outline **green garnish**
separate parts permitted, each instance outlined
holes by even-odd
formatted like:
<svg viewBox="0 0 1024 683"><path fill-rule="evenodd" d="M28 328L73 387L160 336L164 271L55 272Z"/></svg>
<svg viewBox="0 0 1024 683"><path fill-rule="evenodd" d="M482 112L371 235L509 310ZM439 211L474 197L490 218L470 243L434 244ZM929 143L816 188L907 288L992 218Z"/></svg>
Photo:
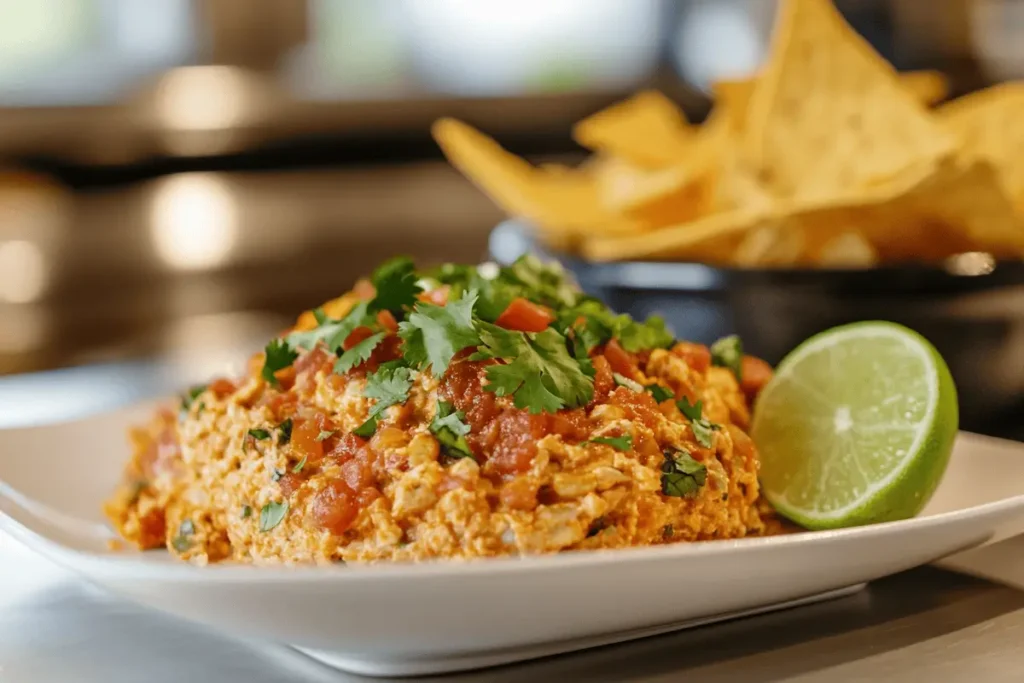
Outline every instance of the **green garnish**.
<svg viewBox="0 0 1024 683"><path fill-rule="evenodd" d="M645 387L639 383L618 373L613 373L613 379L617 385L628 388L635 392L639 393L644 391Z"/></svg>
<svg viewBox="0 0 1024 683"><path fill-rule="evenodd" d="M377 400L371 409L369 419L355 431L357 436L362 436L368 430L371 435L375 431L377 422L385 410L392 405L404 403L408 399L409 391L412 385L410 368L402 366L401 361L390 361L383 364L373 373L368 376L363 394L368 398ZM368 425L373 420L372 430Z"/></svg>
<svg viewBox="0 0 1024 683"><path fill-rule="evenodd" d="M302 471L306 464L308 456L304 455L300 461L292 468L292 473L299 473Z"/></svg>
<svg viewBox="0 0 1024 683"><path fill-rule="evenodd" d="M265 429L250 429L247 433L249 437L250 437L256 440L264 440L269 439L271 435L269 431Z"/></svg>
<svg viewBox="0 0 1024 683"><path fill-rule="evenodd" d="M195 532L195 528L193 522L189 519L185 519L180 523L177 534L172 540L172 546L178 553L183 553L189 550L193 545L192 537Z"/></svg>
<svg viewBox="0 0 1024 683"><path fill-rule="evenodd" d="M252 507L249 505L243 505L241 513L241 518L249 518L252 514Z"/></svg>
<svg viewBox="0 0 1024 683"><path fill-rule="evenodd" d="M283 445L289 443L291 438L293 423L292 419L288 418L278 425L278 429L280 432L278 439L278 444Z"/></svg>
<svg viewBox="0 0 1024 683"><path fill-rule="evenodd" d="M284 472L280 471L281 470L274 469L271 476L272 481L277 482L284 476Z"/></svg>
<svg viewBox="0 0 1024 683"><path fill-rule="evenodd" d="M651 384L644 387L653 397L656 402L660 403L666 400L674 399L674 393L670 390L658 384Z"/></svg>
<svg viewBox="0 0 1024 683"><path fill-rule="evenodd" d="M507 330L489 323L478 322L482 344L471 359L476 360L498 358L507 363L488 366L485 372L489 383L483 388L500 396L513 395L515 407L526 409L531 413L554 412L564 407L572 408L582 406L589 402L593 395L592 367L582 365L568 351L565 337L550 327L541 332L531 334Z"/></svg>
<svg viewBox="0 0 1024 683"><path fill-rule="evenodd" d="M367 361L375 348L385 337L387 333L381 332L372 335L356 344L342 354L336 362L333 369L334 373L339 374L343 374L361 363Z"/></svg>
<svg viewBox="0 0 1024 683"><path fill-rule="evenodd" d="M298 354L285 339L272 339L265 348L265 361L261 373L264 380L275 387L279 386L279 382L273 374L278 371L287 368L297 359Z"/></svg>
<svg viewBox="0 0 1024 683"><path fill-rule="evenodd" d="M626 435L617 437L593 437L587 441L591 443L607 445L612 447L620 451L626 452L632 449L632 445L633 439L631 435Z"/></svg>
<svg viewBox="0 0 1024 683"><path fill-rule="evenodd" d="M372 275L371 280L376 290L376 294L369 306L371 311L387 310L397 315L402 313L404 308L413 306L417 300L417 294L421 291L418 282L419 278L416 273L414 263L410 258L402 256L391 259L378 267Z"/></svg>
<svg viewBox="0 0 1024 683"><path fill-rule="evenodd" d="M570 330L581 342L588 353L596 347L616 338L625 350L633 352L656 348L663 348L672 344L674 337L667 329L663 319L657 316L651 316L643 323L635 321L627 314L615 314L601 301L588 297L575 306L562 310L558 315L558 324L561 329Z"/></svg>
<svg viewBox="0 0 1024 683"><path fill-rule="evenodd" d="M713 365L718 366L725 367L731 370L738 381L742 381L742 362L743 352L742 341L738 335L731 335L720 339L712 344L710 348L712 361Z"/></svg>
<svg viewBox="0 0 1024 683"><path fill-rule="evenodd" d="M194 401L207 390L207 385L197 385L192 387L182 396L179 414L179 418L182 419L187 416Z"/></svg>
<svg viewBox="0 0 1024 683"><path fill-rule="evenodd" d="M443 448L446 455L456 458L469 457L473 459L474 455L465 437L471 430L470 426L463 422L465 417L463 411L455 411L453 404L443 401L438 401L436 414L429 427Z"/></svg>
<svg viewBox="0 0 1024 683"><path fill-rule="evenodd" d="M417 303L411 314L399 326L399 334L404 342L403 353L409 364L422 370L431 367L434 375L440 377L447 369L452 359L460 350L480 344L480 339L474 326L473 312L478 296L478 292L470 291L457 300L450 300L444 307L424 302Z"/></svg>
<svg viewBox="0 0 1024 683"><path fill-rule="evenodd" d="M324 325L329 319L326 313L322 307L316 307L312 312L315 320L318 326Z"/></svg>
<svg viewBox="0 0 1024 683"><path fill-rule="evenodd" d="M342 319L332 319L325 316L318 318L318 326L312 330L291 333L285 339L287 343L293 347L311 350L319 343L323 343L329 351L336 352L352 332L358 327L374 327L376 323L376 317L368 311L368 302L361 302L355 305Z"/></svg>
<svg viewBox="0 0 1024 683"><path fill-rule="evenodd" d="M663 540L668 540L672 538L674 534L674 528L672 524L668 524L663 527L662 532L662 536Z"/></svg>
<svg viewBox="0 0 1024 683"><path fill-rule="evenodd" d="M695 404L690 404L687 398L683 397L677 401L677 406L686 418L687 417L691 422L691 428L698 443L705 448L711 448L713 444L713 432L721 429L720 425L710 422L702 417L702 401L698 400Z"/></svg>
<svg viewBox="0 0 1024 683"><path fill-rule="evenodd" d="M705 466L694 459L688 452L681 450L669 450L664 453L665 460L662 466L662 494L669 496L687 498L695 497L706 481L707 471Z"/></svg>
<svg viewBox="0 0 1024 683"><path fill-rule="evenodd" d="M374 434L379 423L380 417L377 415L371 415L367 420L358 427L352 431L353 435L366 439L370 438Z"/></svg>
<svg viewBox="0 0 1024 683"><path fill-rule="evenodd" d="M263 506L260 511L259 530L263 533L271 530L280 524L288 512L289 506L288 501L280 502L270 502Z"/></svg>
<svg viewBox="0 0 1024 683"><path fill-rule="evenodd" d="M317 442L321 442L329 438L335 434L335 430L321 430L315 439Z"/></svg>

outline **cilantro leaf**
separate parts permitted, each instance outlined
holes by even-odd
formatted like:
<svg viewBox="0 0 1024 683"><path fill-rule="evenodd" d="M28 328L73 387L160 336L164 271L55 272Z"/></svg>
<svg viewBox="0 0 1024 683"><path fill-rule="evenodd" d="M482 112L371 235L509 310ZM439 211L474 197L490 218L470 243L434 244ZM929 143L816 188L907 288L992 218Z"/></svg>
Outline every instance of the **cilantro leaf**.
<svg viewBox="0 0 1024 683"><path fill-rule="evenodd" d="M662 466L662 494L669 496L687 498L695 497L706 481L707 471L705 466L694 459L688 452L681 450L669 450L664 453L665 460Z"/></svg>
<svg viewBox="0 0 1024 683"><path fill-rule="evenodd" d="M380 420L380 415L371 415L366 421L352 431L354 435L365 439L370 438L375 432Z"/></svg>
<svg viewBox="0 0 1024 683"><path fill-rule="evenodd" d="M646 385L644 388L651 394L656 402L660 403L666 400L674 399L674 393L669 389L660 385L655 383L655 384Z"/></svg>
<svg viewBox="0 0 1024 683"><path fill-rule="evenodd" d="M404 308L413 306L416 302L420 288L418 284L419 277L416 273L413 261L409 257L401 256L389 260L378 267L374 272L371 279L376 291L376 295L369 305L369 310L373 311L388 310L395 314L401 314Z"/></svg>
<svg viewBox="0 0 1024 683"><path fill-rule="evenodd" d="M185 519L180 523L177 535L172 540L172 546L178 553L183 553L190 549L193 545L192 537L195 532L195 528L191 519Z"/></svg>
<svg viewBox="0 0 1024 683"><path fill-rule="evenodd" d="M259 528L260 532L266 532L271 530L280 524L288 512L289 506L288 502L286 501L280 503L272 501L263 506L260 511Z"/></svg>
<svg viewBox="0 0 1024 683"><path fill-rule="evenodd" d="M447 455L457 458L466 457L474 458L474 455L465 437L470 431L471 427L463 422L465 416L462 411L455 411L453 404L443 401L438 401L436 414L430 425L430 430L438 440Z"/></svg>
<svg viewBox="0 0 1024 683"><path fill-rule="evenodd" d="M321 430L315 439L317 442L321 442L329 438L336 433L334 430Z"/></svg>
<svg viewBox="0 0 1024 683"><path fill-rule="evenodd" d="M562 310L558 316L558 325L560 329L569 331L584 344L588 353L594 348L615 338L626 351L636 352L648 349L668 347L675 339L667 329L663 319L657 316L650 316L646 322L636 322L629 315L613 313L602 301L588 297L572 307Z"/></svg>
<svg viewBox="0 0 1024 683"><path fill-rule="evenodd" d="M701 400L697 400L695 404L690 404L687 398L683 397L677 401L677 406L686 418L687 417L691 422L691 429L697 442L702 446L706 448L712 448L714 436L713 432L721 429L720 425L710 422L702 417L702 411L703 405Z"/></svg>
<svg viewBox="0 0 1024 683"><path fill-rule="evenodd" d="M274 374L274 373L290 366L297 359L298 354L285 339L274 339L269 342L265 348L265 361L261 373L263 379L273 386L280 386Z"/></svg>
<svg viewBox="0 0 1024 683"><path fill-rule="evenodd" d="M645 322L641 323L621 315L618 319L618 327L616 337L619 341L621 346L627 351L636 352L647 349L664 348L672 344L674 340L674 336L666 327L664 320L658 316L650 316ZM626 320L622 320L623 316Z"/></svg>
<svg viewBox="0 0 1024 683"><path fill-rule="evenodd" d="M321 326L328 322L329 318L326 313L322 307L318 307L312 310L312 314L318 326Z"/></svg>
<svg viewBox="0 0 1024 683"><path fill-rule="evenodd" d="M265 440L270 438L270 432L265 429L250 429L247 433L250 437L256 440Z"/></svg>
<svg viewBox="0 0 1024 683"><path fill-rule="evenodd" d="M406 320L399 324L399 335L404 341L403 351L406 361L422 370L430 366L435 377L443 375L455 354L464 349L479 344L480 340L473 323L473 311L478 295L476 291L470 291L457 300L451 300L444 307L424 302L418 303Z"/></svg>
<svg viewBox="0 0 1024 683"><path fill-rule="evenodd" d="M524 254L500 274L499 278L513 279L527 288L526 298L557 308L574 306L580 297L578 289L571 284L561 264L556 261L544 262L532 254Z"/></svg>
<svg viewBox="0 0 1024 683"><path fill-rule="evenodd" d="M306 465L308 457L307 455L303 455L302 459L292 468L292 473L300 473Z"/></svg>
<svg viewBox="0 0 1024 683"><path fill-rule="evenodd" d="M250 517L252 514L252 507L249 504L243 505L240 516L244 519Z"/></svg>
<svg viewBox="0 0 1024 683"><path fill-rule="evenodd" d="M313 349L318 343L323 342L329 351L335 352L355 329L362 326L373 327L376 323L375 316L368 312L368 302L358 302L342 319L330 319L325 316L317 318L319 326L311 330L300 332L293 332L287 336L286 340L291 346L308 350Z"/></svg>
<svg viewBox="0 0 1024 683"><path fill-rule="evenodd" d="M507 364L487 366L486 373L488 384L483 388L500 396L513 395L515 407L527 409L530 413L554 412L564 407L579 407L589 402L593 395L592 367L587 371L568 351L565 337L552 328L533 334L507 330L492 324L482 322L478 324L482 345L471 358L477 360L495 358L504 360Z"/></svg>
<svg viewBox="0 0 1024 683"><path fill-rule="evenodd" d="M385 332L379 332L370 336L356 344L342 354L336 362L333 369L334 373L339 374L344 374L356 366L368 360L376 347L387 335Z"/></svg>
<svg viewBox="0 0 1024 683"><path fill-rule="evenodd" d="M286 444L290 442L293 424L292 418L288 418L281 423L278 427L280 431L278 442L280 444Z"/></svg>
<svg viewBox="0 0 1024 683"><path fill-rule="evenodd" d="M390 406L403 403L407 400L412 383L410 376L411 372L409 368L401 365L399 361L391 361L380 366L377 371L368 376L366 386L363 393L368 398L377 399L370 412L371 417L378 417Z"/></svg>
<svg viewBox="0 0 1024 683"><path fill-rule="evenodd" d="M179 420L183 420L187 417L191 407L195 400L206 391L207 385L197 385L190 388L181 398L181 404L179 414ZM201 412L204 405L200 403L198 412Z"/></svg>
<svg viewBox="0 0 1024 683"><path fill-rule="evenodd" d="M742 366L743 348L741 338L737 335L731 335L720 339L713 343L710 348L713 365L727 368L731 370L738 381L742 381Z"/></svg>
<svg viewBox="0 0 1024 683"><path fill-rule="evenodd" d="M632 445L633 439L631 435L626 435L617 437L594 437L588 440L589 443L601 444L611 446L617 450L626 452L632 449Z"/></svg>

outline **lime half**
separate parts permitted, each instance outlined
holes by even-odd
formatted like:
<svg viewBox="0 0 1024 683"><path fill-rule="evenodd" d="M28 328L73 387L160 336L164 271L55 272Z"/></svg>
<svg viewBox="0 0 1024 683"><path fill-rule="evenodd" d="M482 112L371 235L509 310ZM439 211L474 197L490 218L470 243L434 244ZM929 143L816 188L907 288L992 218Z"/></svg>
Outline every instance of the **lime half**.
<svg viewBox="0 0 1024 683"><path fill-rule="evenodd" d="M918 514L933 494L948 463L958 425L958 407L955 385L944 361L934 347L918 333L889 322L863 322L834 328L808 339L784 359L758 399L751 433L761 456L761 482L765 496L778 512L808 529L825 529L904 519Z"/></svg>

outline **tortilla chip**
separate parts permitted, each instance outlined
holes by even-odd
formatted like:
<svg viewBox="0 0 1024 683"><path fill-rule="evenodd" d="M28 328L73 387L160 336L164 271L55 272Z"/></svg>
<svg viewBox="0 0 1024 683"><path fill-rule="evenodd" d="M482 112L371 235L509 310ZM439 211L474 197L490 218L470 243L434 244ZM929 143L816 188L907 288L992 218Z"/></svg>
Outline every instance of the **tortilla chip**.
<svg viewBox="0 0 1024 683"><path fill-rule="evenodd" d="M593 151L611 155L645 168L657 168L685 161L695 131L677 105L658 91L643 91L624 101L615 104L577 123L573 128L573 137L578 144Z"/></svg>
<svg viewBox="0 0 1024 683"><path fill-rule="evenodd" d="M580 248L586 258L597 261L638 260L677 260L716 263L728 263L734 250L747 232L770 218L762 212L742 209L733 211L717 213L688 223L665 227L642 236L594 237L583 241Z"/></svg>
<svg viewBox="0 0 1024 683"><path fill-rule="evenodd" d="M821 245L817 252L808 255L811 262L820 267L843 269L856 268L870 268L879 264L879 254L870 242L859 232L855 230L850 230L839 234Z"/></svg>
<svg viewBox="0 0 1024 683"><path fill-rule="evenodd" d="M783 224L771 222L748 232L737 247L733 255L734 264L745 267L778 267L793 266L799 263L805 251L806 246L803 233L798 230L787 229Z"/></svg>
<svg viewBox="0 0 1024 683"><path fill-rule="evenodd" d="M509 215L527 219L543 230L567 233L583 233L606 230L612 233L632 232L638 228L622 217L611 213L604 208L595 179L591 175L563 167L536 168L523 159L506 151L491 138L462 122L452 119L440 119L433 126L432 133L448 160Z"/></svg>
<svg viewBox="0 0 1024 683"><path fill-rule="evenodd" d="M990 161L998 169L1003 183L1017 206L1024 207L1024 119L1024 83L1004 83L957 99L939 108L937 113L942 124L955 135L962 151L969 155L977 155Z"/></svg>
<svg viewBox="0 0 1024 683"><path fill-rule="evenodd" d="M818 198L833 196L840 191L873 185L894 177L914 165L938 163L952 154L953 140L900 85L894 70L848 25L828 0L784 0L781 5L769 60L752 93L744 132L743 149L765 183L779 196Z"/></svg>
<svg viewBox="0 0 1024 683"><path fill-rule="evenodd" d="M949 79L941 72L933 70L920 70L899 73L899 79L902 86L914 99L926 107L934 106L948 98L950 89Z"/></svg>

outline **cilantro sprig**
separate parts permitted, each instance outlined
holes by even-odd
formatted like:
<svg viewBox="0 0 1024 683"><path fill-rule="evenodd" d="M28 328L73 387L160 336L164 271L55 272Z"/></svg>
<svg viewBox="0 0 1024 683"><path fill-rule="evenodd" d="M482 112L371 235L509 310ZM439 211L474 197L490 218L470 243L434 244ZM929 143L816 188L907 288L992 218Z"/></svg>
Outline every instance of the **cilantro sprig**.
<svg viewBox="0 0 1024 683"><path fill-rule="evenodd" d="M479 294L475 291L469 291L456 300L450 300L444 307L424 302L418 303L406 320L399 324L399 335L404 341L404 357L413 366L422 370L430 367L435 376L442 376L456 354L464 349L478 345L480 341L473 318L473 310Z"/></svg>
<svg viewBox="0 0 1024 683"><path fill-rule="evenodd" d="M588 440L589 443L601 444L610 446L620 451L626 452L632 450L633 440L632 435L624 435L616 437L606 437L602 436L594 437Z"/></svg>
<svg viewBox="0 0 1024 683"><path fill-rule="evenodd" d="M390 361L382 364L374 373L368 375L363 393L367 398L374 399L375 403L371 408L368 419L353 432L358 436L367 438L373 434L385 410L393 405L404 403L407 399L412 385L411 370L403 365L401 361Z"/></svg>
<svg viewBox="0 0 1024 683"><path fill-rule="evenodd" d="M716 366L726 367L732 371L738 381L742 381L742 368L743 346L739 335L731 335L720 339L713 343L710 348L712 364Z"/></svg>
<svg viewBox="0 0 1024 683"><path fill-rule="evenodd" d="M500 396L513 395L515 406L533 413L554 412L565 407L579 407L589 402L593 395L593 368L582 364L568 352L565 338L554 329L548 328L538 333L527 333L507 330L492 324L480 322L478 326L482 344L470 358L474 360L499 359L506 363L487 366L486 373L488 384L483 388Z"/></svg>

